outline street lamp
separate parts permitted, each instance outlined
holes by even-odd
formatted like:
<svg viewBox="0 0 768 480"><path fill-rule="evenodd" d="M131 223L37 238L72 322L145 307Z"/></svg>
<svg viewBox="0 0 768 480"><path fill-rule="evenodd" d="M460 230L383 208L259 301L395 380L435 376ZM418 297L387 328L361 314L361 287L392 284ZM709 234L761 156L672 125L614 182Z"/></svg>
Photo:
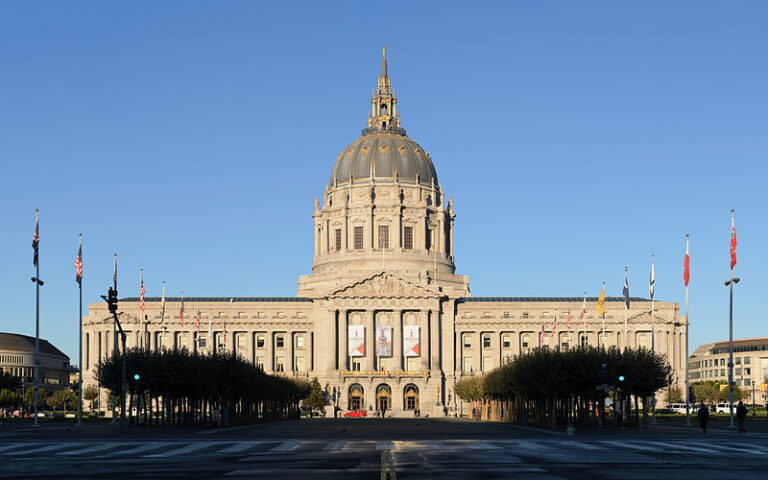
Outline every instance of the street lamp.
<svg viewBox="0 0 768 480"><path fill-rule="evenodd" d="M725 286L729 287L730 292L729 305L729 361L728 365L729 391L729 400L730 422L728 428L735 428L734 424L733 399L734 390L733 373L733 303L733 287L741 280L737 277L733 277L731 269L731 276L729 280L724 282Z"/></svg>

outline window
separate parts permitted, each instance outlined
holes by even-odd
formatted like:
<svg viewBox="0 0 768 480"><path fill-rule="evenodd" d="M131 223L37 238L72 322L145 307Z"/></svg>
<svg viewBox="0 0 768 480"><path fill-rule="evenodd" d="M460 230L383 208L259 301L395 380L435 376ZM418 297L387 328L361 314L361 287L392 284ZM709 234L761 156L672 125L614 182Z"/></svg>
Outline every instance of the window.
<svg viewBox="0 0 768 480"><path fill-rule="evenodd" d="M353 357L351 361L351 370L354 371L361 371L362 362L356 357Z"/></svg>
<svg viewBox="0 0 768 480"><path fill-rule="evenodd" d="M472 357L470 356L465 356L463 359L462 367L462 371L468 373L472 371L473 371L473 366Z"/></svg>
<svg viewBox="0 0 768 480"><path fill-rule="evenodd" d="M723 359L720 359L720 364L721 366L725 366L725 358L721 358Z"/></svg>
<svg viewBox="0 0 768 480"><path fill-rule="evenodd" d="M492 359L491 356L484 356L482 360L482 370L483 372L487 372L493 369Z"/></svg>
<svg viewBox="0 0 768 480"><path fill-rule="evenodd" d="M284 358L285 357L279 356L277 357L276 358L276 362L275 371L279 372L283 372L284 370Z"/></svg>
<svg viewBox="0 0 768 480"><path fill-rule="evenodd" d="M198 339L198 348L203 349L207 348L207 336L205 335L201 335Z"/></svg>
<svg viewBox="0 0 768 480"><path fill-rule="evenodd" d="M745 365L749 365L751 363L750 358L752 357L744 357L744 363Z"/></svg>
<svg viewBox="0 0 768 480"><path fill-rule="evenodd" d="M736 357L735 360L735 365L740 365L741 363L741 357Z"/></svg>
<svg viewBox="0 0 768 480"><path fill-rule="evenodd" d="M305 370L305 361L304 357L296 357L295 362L296 367L295 370L299 372L304 372Z"/></svg>
<svg viewBox="0 0 768 480"><path fill-rule="evenodd" d="M389 248L389 226L380 225L378 228L378 235L379 249L385 249Z"/></svg>
<svg viewBox="0 0 768 480"><path fill-rule="evenodd" d="M342 230L340 229L336 229L335 232L335 251L340 251L342 248Z"/></svg>
<svg viewBox="0 0 768 480"><path fill-rule="evenodd" d="M511 340L510 336L506 335L504 335L502 340L503 348L510 348L511 346Z"/></svg>
<svg viewBox="0 0 768 480"><path fill-rule="evenodd" d="M751 380L747 378L746 380L745 378L745 386L750 386L751 384Z"/></svg>
<svg viewBox="0 0 768 480"><path fill-rule="evenodd" d="M588 338L587 334L582 334L580 337L580 345L584 347L588 346Z"/></svg>
<svg viewBox="0 0 768 480"><path fill-rule="evenodd" d="M426 246L427 250L432 251L433 249L433 235L434 233L432 229L427 229L426 232L425 238L426 242Z"/></svg>
<svg viewBox="0 0 768 480"><path fill-rule="evenodd" d="M354 249L359 250L363 249L363 227L361 226L355 226L354 229Z"/></svg>
<svg viewBox="0 0 768 480"><path fill-rule="evenodd" d="M413 250L413 227L405 226L404 229L403 248L406 250Z"/></svg>
<svg viewBox="0 0 768 480"><path fill-rule="evenodd" d="M725 369L721 369L720 371L720 375L723 376L725 376Z"/></svg>
<svg viewBox="0 0 768 480"><path fill-rule="evenodd" d="M464 335L463 340L464 349L465 348L471 348L471 339L470 335Z"/></svg>
<svg viewBox="0 0 768 480"><path fill-rule="evenodd" d="M237 334L237 349L241 349L246 347L246 338L244 334Z"/></svg>
<svg viewBox="0 0 768 480"><path fill-rule="evenodd" d="M277 337L276 335L276 339L275 344L276 342L276 348L283 348L284 346L284 338L282 335L278 335Z"/></svg>
<svg viewBox="0 0 768 480"><path fill-rule="evenodd" d="M491 346L491 336L486 334L487 335L483 335L483 348L490 348Z"/></svg>
<svg viewBox="0 0 768 480"><path fill-rule="evenodd" d="M304 348L304 337L303 335L300 335L296 336L296 348Z"/></svg>
<svg viewBox="0 0 768 480"><path fill-rule="evenodd" d="M744 368L744 375L751 375L751 368Z"/></svg>
<svg viewBox="0 0 768 480"><path fill-rule="evenodd" d="M258 335L257 337L256 344L257 348L264 348L265 344L265 337L262 335Z"/></svg>

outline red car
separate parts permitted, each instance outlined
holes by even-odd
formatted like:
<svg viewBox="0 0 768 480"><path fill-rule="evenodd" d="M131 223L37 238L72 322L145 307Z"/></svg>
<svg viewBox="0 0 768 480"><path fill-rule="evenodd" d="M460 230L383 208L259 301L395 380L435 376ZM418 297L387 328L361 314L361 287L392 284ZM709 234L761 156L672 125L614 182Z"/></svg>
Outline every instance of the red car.
<svg viewBox="0 0 768 480"><path fill-rule="evenodd" d="M367 415L366 411L362 410L354 410L349 412L348 412L343 415L345 418L349 418L354 417L354 418L367 417Z"/></svg>

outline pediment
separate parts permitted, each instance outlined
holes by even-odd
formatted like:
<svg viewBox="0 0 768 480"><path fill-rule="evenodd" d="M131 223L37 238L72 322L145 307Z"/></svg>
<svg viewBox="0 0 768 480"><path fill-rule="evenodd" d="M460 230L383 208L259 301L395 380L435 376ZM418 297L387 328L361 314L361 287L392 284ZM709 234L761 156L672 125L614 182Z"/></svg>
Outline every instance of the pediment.
<svg viewBox="0 0 768 480"><path fill-rule="evenodd" d="M439 291L410 282L402 278L383 272L381 272L348 285L330 293L329 298L433 298L441 295Z"/></svg>

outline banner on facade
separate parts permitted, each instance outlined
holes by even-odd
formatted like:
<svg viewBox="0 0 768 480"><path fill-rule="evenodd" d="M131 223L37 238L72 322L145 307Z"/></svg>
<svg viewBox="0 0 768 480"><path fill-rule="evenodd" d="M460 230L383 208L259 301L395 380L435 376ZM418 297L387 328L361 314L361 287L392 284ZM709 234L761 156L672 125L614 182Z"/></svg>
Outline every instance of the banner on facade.
<svg viewBox="0 0 768 480"><path fill-rule="evenodd" d="M405 357L416 357L420 356L420 326L406 325L403 328L403 349Z"/></svg>
<svg viewBox="0 0 768 480"><path fill-rule="evenodd" d="M365 356L365 327L360 325L348 325L348 355L354 357Z"/></svg>
<svg viewBox="0 0 768 480"><path fill-rule="evenodd" d="M392 326L376 326L376 354L380 357L392 357Z"/></svg>

